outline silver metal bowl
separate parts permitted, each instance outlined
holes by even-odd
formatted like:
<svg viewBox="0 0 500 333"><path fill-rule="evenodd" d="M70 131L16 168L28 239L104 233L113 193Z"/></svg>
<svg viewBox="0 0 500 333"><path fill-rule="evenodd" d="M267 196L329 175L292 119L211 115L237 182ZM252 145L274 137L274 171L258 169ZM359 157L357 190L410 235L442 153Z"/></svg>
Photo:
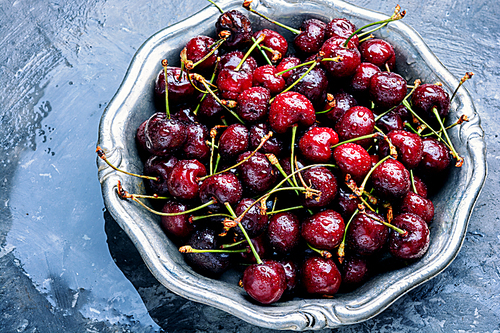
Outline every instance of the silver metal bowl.
<svg viewBox="0 0 500 333"><path fill-rule="evenodd" d="M332 299L296 299L267 306L263 306L251 301L244 291L236 285L238 277L230 273L217 280L206 278L194 272L184 261L176 246L166 237L159 225L159 218L132 202L121 200L116 193L117 181L121 181L126 189L136 193L144 191L142 181L117 173L98 159L99 177L105 204L110 213L132 240L152 274L171 291L188 299L210 305L230 313L252 324L268 328L298 330L332 328L364 321L380 313L402 295L443 271L457 255L465 236L469 218L486 176L485 144L479 119L469 93L461 88L452 104L450 120L465 113L471 121L451 130L450 134L465 162L462 168L453 168L446 184L434 198L435 216L431 229L431 245L426 255L420 260L404 268L378 275L352 293L338 295ZM141 173L142 165L137 152L134 139L137 126L155 112L153 97L154 78L161 68L160 59L167 58L171 62L179 58L179 52L189 39L197 35L214 35L214 25L220 12L213 6L209 6L188 19L156 33L143 44L133 59L123 82L102 116L99 131L99 144L106 152L111 162L128 171ZM415 31L399 20L378 33L395 46L398 72L411 82L418 78L425 82L441 81L448 91L453 91L458 82L433 54ZM387 16L351 5L338 0L262 0L253 2L252 7L271 17L297 28L305 18L316 17L326 22L336 17L343 17L351 20L358 26L383 19ZM218 2L224 10L240 9L242 0L226 0ZM275 27L250 13L255 28ZM287 37L293 37L282 28L277 29Z"/></svg>

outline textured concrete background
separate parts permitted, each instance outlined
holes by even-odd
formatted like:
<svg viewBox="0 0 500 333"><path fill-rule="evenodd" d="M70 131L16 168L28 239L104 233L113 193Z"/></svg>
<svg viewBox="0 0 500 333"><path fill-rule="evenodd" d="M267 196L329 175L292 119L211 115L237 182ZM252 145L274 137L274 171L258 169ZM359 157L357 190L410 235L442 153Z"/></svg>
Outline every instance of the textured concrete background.
<svg viewBox="0 0 500 333"><path fill-rule="evenodd" d="M0 332L214 332L266 332L221 311L188 301L169 292L152 277L127 237L105 211L96 174L94 150L100 116L121 82L128 64L139 46L153 33L182 19L206 6L206 0L162 1L103 0L21 1L0 0L0 304ZM408 14L404 20L418 31L445 66L459 78L468 70L477 74L467 85L481 118L488 147L489 174L485 187L472 215L466 239L458 257L442 274L404 296L376 318L360 324L340 329L335 332L422 332L500 332L500 245L499 196L494 194L499 182L500 142L498 138L500 100L499 96L500 4L495 0L460 1L456 0L399 1ZM386 13L392 13L395 2L385 1L351 0L351 3Z"/></svg>

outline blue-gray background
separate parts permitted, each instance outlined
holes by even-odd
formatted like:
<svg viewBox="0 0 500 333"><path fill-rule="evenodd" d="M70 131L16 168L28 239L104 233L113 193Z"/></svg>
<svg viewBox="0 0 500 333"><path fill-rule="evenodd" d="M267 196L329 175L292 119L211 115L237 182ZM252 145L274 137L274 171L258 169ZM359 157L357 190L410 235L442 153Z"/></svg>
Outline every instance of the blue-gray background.
<svg viewBox="0 0 500 333"><path fill-rule="evenodd" d="M207 5L206 0L162 1L105 0L15 1L0 0L0 332L214 332L266 332L221 311L186 300L169 292L152 277L127 237L105 211L97 178L94 152L100 116L117 89L135 52L150 35L189 16ZM404 296L379 316L364 323L336 330L340 332L388 331L393 332L449 331L491 332L500 330L500 233L498 184L500 167L499 106L500 4L495 0L460 1L456 0L399 1L408 14L404 20L418 31L445 66L459 78L468 70L477 74L466 85L472 95L481 118L488 147L489 176L472 215L466 239L458 257L442 274ZM396 2L390 1L349 0L353 4L390 14Z"/></svg>

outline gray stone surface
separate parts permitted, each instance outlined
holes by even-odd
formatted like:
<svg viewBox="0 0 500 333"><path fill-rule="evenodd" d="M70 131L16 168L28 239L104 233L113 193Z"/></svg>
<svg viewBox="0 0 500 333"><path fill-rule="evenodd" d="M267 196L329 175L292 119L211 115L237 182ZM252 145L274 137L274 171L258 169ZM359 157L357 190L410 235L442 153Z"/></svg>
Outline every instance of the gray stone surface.
<svg viewBox="0 0 500 333"><path fill-rule="evenodd" d="M266 332L218 310L192 302L170 293L152 277L127 237L104 210L96 173L94 149L100 115L122 80L127 66L137 49L151 34L184 18L207 5L205 0L168 1L88 0L49 2L0 0L0 304L0 332L153 332L163 330L169 332ZM468 233L459 256L442 274L407 294L378 316L364 323L336 330L340 332L419 332L423 331L442 332L500 332L500 243L499 198L494 192L499 182L500 142L498 138L500 100L499 96L500 4L494 0L483 1L427 0L418 2L406 0L398 3L409 12L405 20L418 31L445 66L458 77L471 70L477 75L465 85L471 93L481 117L488 148L489 176L471 218ZM395 3L384 1L350 0L354 4L390 14Z"/></svg>

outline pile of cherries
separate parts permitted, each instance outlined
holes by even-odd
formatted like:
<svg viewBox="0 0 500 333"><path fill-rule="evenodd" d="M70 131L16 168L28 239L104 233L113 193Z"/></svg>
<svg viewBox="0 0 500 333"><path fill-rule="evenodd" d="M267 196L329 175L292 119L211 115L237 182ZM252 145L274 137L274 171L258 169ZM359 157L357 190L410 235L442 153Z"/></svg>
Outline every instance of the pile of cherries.
<svg viewBox="0 0 500 333"><path fill-rule="evenodd" d="M158 111L140 125L136 135L137 147L144 161L144 177L148 195L130 194L119 185L119 196L135 201L160 215L163 230L185 255L186 262L203 275L216 278L231 267L243 270L241 285L252 298L263 304L276 303L284 294L311 297L333 296L342 286L347 289L358 286L375 272L382 259L389 256L405 263L423 257L429 246L429 224L433 221L434 207L427 194L443 181L453 159L459 167L463 161L454 149L443 124L450 108L450 97L440 84L415 82L412 86L395 71L396 57L392 44L371 35L374 30L404 16L397 7L391 18L358 30L348 19L336 18L326 23L316 19L306 19L299 30L287 27L296 37L289 42L278 32L270 29L254 30L248 17L239 10L222 11L216 23L217 40L209 36L196 36L189 40L180 55L182 67L170 67L165 60L156 80L154 90ZM251 0L242 5L250 14L264 16L251 8ZM157 199L149 201L161 212L146 205L143 198ZM98 148L99 155L105 160L105 153ZM453 126L467 119L461 117Z"/></svg>

